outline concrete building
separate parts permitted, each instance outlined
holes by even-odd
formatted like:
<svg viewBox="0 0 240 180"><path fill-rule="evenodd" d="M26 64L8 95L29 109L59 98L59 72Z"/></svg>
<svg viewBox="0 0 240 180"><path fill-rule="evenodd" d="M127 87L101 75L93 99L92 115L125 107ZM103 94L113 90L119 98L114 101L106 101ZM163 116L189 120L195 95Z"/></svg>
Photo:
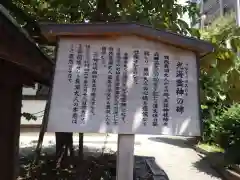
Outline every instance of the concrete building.
<svg viewBox="0 0 240 180"><path fill-rule="evenodd" d="M228 13L234 12L235 10L236 4L236 0L201 0L202 2L200 3L201 5L202 16L205 16L202 18L204 18L202 22L204 23L204 27L205 26L209 24L210 24L217 18L221 16L223 16Z"/></svg>

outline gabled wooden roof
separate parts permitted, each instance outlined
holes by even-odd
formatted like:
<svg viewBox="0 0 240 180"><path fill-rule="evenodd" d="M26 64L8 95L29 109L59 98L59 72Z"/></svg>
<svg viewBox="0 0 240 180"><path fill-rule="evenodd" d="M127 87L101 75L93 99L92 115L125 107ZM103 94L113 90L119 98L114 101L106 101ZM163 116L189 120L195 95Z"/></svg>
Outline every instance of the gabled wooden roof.
<svg viewBox="0 0 240 180"><path fill-rule="evenodd" d="M49 85L52 74L52 70L54 65L53 61L46 56L40 49L37 45L30 37L27 33L14 19L2 5L0 5L0 37L1 41L0 46L0 58L18 65L18 66L22 68L31 74L31 78L35 81Z"/></svg>
<svg viewBox="0 0 240 180"><path fill-rule="evenodd" d="M149 26L139 24L131 23L95 23L73 24L62 24L48 23L40 24L41 31L48 41L55 44L57 40L57 36L99 36L104 35L102 36L121 35L136 35L151 40L155 40L177 47L190 50L200 54L201 55L205 55L205 54L213 51L213 46L209 43L198 39L180 35L178 34L153 28Z"/></svg>

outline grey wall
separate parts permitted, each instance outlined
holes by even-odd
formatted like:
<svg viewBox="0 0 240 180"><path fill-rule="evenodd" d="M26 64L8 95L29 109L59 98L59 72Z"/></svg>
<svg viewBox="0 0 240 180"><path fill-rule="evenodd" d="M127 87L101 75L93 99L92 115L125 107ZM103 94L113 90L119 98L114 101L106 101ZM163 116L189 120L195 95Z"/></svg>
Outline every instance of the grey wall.
<svg viewBox="0 0 240 180"><path fill-rule="evenodd" d="M203 13L206 15L205 24L211 23L213 20L220 16L221 8L220 1L222 1L222 12L226 11L231 12L231 11L235 11L235 1L237 0L204 0L203 9Z"/></svg>
<svg viewBox="0 0 240 180"><path fill-rule="evenodd" d="M46 103L46 99L39 99L37 98L37 94L39 94L39 91L41 95L47 95L48 90L47 88L43 88L39 89L39 87L36 83L35 88L27 87L23 87L23 89L22 96L23 94L22 107L21 112L24 113L22 112L30 113L37 117L37 119L36 121L32 120L29 121L23 117L21 119L21 125L40 125L42 122L42 120ZM26 98L25 96L31 97L27 99Z"/></svg>

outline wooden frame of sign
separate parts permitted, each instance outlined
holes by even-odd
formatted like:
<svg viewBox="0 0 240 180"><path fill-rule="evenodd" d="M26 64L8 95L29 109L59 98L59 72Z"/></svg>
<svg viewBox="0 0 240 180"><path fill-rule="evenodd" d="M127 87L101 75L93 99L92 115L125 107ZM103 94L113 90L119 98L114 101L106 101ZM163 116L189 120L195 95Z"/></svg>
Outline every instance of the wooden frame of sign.
<svg viewBox="0 0 240 180"><path fill-rule="evenodd" d="M199 68L198 57L214 50L210 43L195 39L137 24L124 23L92 24L42 24L41 29L44 36L48 39L49 43L58 44L57 58L49 116L48 131L61 132L74 132L115 133L119 134L118 139L117 170L117 180L129 180L133 179L134 145L134 134L163 134L193 136L201 136L201 130L198 75L199 77Z"/></svg>

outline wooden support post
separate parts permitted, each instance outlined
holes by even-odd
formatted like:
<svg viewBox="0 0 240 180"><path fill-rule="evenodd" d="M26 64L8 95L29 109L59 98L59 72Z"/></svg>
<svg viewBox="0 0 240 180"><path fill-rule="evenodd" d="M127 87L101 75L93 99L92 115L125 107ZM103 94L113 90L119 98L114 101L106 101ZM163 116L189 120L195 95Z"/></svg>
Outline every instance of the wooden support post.
<svg viewBox="0 0 240 180"><path fill-rule="evenodd" d="M83 133L79 133L79 148L78 155L81 162L84 158L83 145L83 140L84 134Z"/></svg>
<svg viewBox="0 0 240 180"><path fill-rule="evenodd" d="M0 170L0 179L7 180L15 180L17 176L18 172L17 170L19 166L18 160L19 158L19 147L20 125L21 116L22 96L22 84L32 85L31 76L27 73L17 66L13 64L0 59L0 147L1 145L0 152L1 157Z"/></svg>
<svg viewBox="0 0 240 180"><path fill-rule="evenodd" d="M133 180L133 176L134 160L134 135L132 134L119 134L118 137L118 143L117 162L117 180Z"/></svg>
<svg viewBox="0 0 240 180"><path fill-rule="evenodd" d="M18 158L18 151L20 131L21 106L22 89L22 85L14 85L4 84L0 82L0 138L0 156L1 154L0 173L1 179L6 180L15 180L17 176ZM7 78L6 76L6 81L8 81Z"/></svg>

